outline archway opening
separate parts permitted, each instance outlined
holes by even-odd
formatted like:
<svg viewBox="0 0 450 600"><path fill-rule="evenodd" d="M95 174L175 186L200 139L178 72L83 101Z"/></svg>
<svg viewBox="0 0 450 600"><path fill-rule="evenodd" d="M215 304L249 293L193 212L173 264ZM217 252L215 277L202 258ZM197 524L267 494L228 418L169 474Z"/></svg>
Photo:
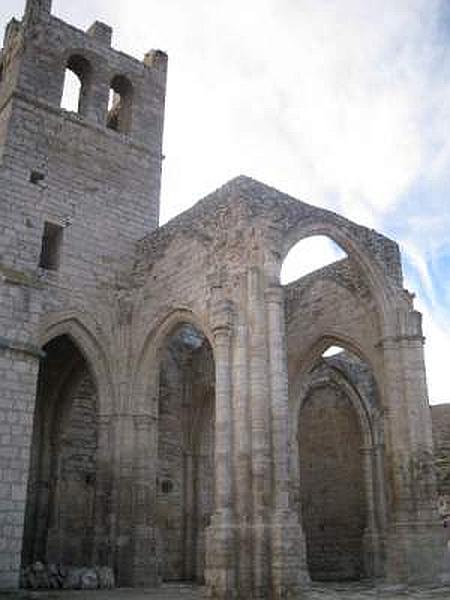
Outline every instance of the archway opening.
<svg viewBox="0 0 450 600"><path fill-rule="evenodd" d="M96 478L97 430L97 391L95 382L86 359L72 340L67 335L61 335L44 346L45 357L40 364L33 428L31 455L24 533L22 563L26 567L37 562L49 565L72 566L89 566L93 564L94 542L94 509Z"/></svg>
<svg viewBox="0 0 450 600"><path fill-rule="evenodd" d="M212 349L206 337L191 324L184 323L175 328L167 339L162 353L160 369L157 482L157 513L160 542L160 554L161 576L164 581L204 581L205 549L205 532L214 509L214 370L214 361Z"/></svg>
<svg viewBox="0 0 450 600"><path fill-rule="evenodd" d="M360 357L337 345L329 345L306 378L305 392L298 416L297 443L299 478L299 509L306 540L308 566L312 579L320 581L358 580L376 574L379 548L374 541L377 537L381 510L379 494L381 490L375 491L376 467L372 434L375 423L371 422L378 400L371 368Z"/></svg>
<svg viewBox="0 0 450 600"><path fill-rule="evenodd" d="M73 55L68 60L65 71L63 91L61 99L61 108L69 111L78 113L85 116L87 109L87 101L92 71L91 65L87 59L79 55Z"/></svg>
<svg viewBox="0 0 450 600"><path fill-rule="evenodd" d="M112 79L110 89L106 126L110 129L120 132L127 133L131 130L132 111L133 87L130 81L125 77L121 75L117 75Z"/></svg>
<svg viewBox="0 0 450 600"><path fill-rule="evenodd" d="M328 265L347 257L347 254L333 241L329 237L322 235L316 235L301 240L290 249L281 267L280 280L282 285L286 285L294 282L299 279Z"/></svg>

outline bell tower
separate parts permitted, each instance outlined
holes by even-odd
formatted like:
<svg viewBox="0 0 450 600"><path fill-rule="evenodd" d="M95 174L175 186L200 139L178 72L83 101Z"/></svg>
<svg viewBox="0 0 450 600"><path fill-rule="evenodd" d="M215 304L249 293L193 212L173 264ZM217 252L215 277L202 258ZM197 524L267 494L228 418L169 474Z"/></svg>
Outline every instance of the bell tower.
<svg viewBox="0 0 450 600"><path fill-rule="evenodd" d="M0 546L0 589L18 587L32 430L39 364L43 354L40 334L43 315L56 311L70 310L76 299L93 298L94 306L100 290L113 286L126 260L132 258L136 242L158 226L167 57L162 51L152 50L140 61L115 50L111 47L112 29L97 21L86 31L81 31L51 15L51 0L27 0L23 20L12 19L7 25L0 57L0 377L2 381L0 397ZM79 81L75 111L67 111L60 105L68 71Z"/></svg>

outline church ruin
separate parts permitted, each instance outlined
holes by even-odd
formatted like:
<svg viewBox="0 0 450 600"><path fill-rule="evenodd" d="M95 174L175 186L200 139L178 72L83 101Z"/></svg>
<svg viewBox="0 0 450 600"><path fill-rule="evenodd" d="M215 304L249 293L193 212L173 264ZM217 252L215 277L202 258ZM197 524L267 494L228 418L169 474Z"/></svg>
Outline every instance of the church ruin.
<svg viewBox="0 0 450 600"><path fill-rule="evenodd" d="M0 68L0 588L18 587L21 569L33 564L111 568L118 586L156 586L162 581L188 580L205 583L212 599L289 598L307 588L310 580L378 578L393 582L436 582L444 569L445 541L438 515L431 426L424 367L421 316L413 307L413 297L403 287L399 247L386 237L326 210L308 205L241 175L166 224L158 226L167 55L151 50L141 62L111 48L111 28L97 21L85 33L51 15L51 0L27 0L24 19L7 24ZM324 235L343 248L347 257L283 287L279 271L288 252L299 240ZM65 69L77 74L81 87L77 114L60 109ZM343 351L330 357L324 351L338 345Z"/></svg>

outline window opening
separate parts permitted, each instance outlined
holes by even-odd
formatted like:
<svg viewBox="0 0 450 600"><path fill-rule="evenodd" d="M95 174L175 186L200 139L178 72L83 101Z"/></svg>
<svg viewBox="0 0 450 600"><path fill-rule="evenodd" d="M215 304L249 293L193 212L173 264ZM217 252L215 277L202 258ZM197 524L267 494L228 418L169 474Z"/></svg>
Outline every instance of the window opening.
<svg viewBox="0 0 450 600"><path fill-rule="evenodd" d="M30 174L30 178L29 180L31 183L36 185L37 184L41 181L45 179L45 175L42 173L38 171L33 170Z"/></svg>
<svg viewBox="0 0 450 600"><path fill-rule="evenodd" d="M42 268L48 270L57 270L59 266L63 234L63 230L62 226L49 222L45 222L44 227L39 265Z"/></svg>
<svg viewBox="0 0 450 600"><path fill-rule="evenodd" d="M89 89L91 74L91 68L90 64L84 57L75 55L70 58L66 66L63 92L61 102L61 107L65 110L82 114L86 114L86 103Z"/></svg>
<svg viewBox="0 0 450 600"><path fill-rule="evenodd" d="M322 357L327 358L334 356L343 352L344 352L344 348L337 346L333 345L329 347L322 353Z"/></svg>
<svg viewBox="0 0 450 600"><path fill-rule="evenodd" d="M133 90L131 83L125 76L115 76L111 82L106 126L109 128L119 132L129 132L131 127L132 98Z"/></svg>
<svg viewBox="0 0 450 600"><path fill-rule="evenodd" d="M308 274L346 257L346 253L334 242L326 236L319 235L308 238L302 240L293 246L287 255L281 269L280 277L282 285L288 284Z"/></svg>

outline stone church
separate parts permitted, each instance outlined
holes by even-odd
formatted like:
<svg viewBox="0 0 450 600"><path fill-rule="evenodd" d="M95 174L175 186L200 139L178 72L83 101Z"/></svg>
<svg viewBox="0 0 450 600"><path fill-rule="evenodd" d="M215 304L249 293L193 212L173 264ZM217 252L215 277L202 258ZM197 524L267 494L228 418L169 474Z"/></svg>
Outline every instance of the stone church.
<svg viewBox="0 0 450 600"><path fill-rule="evenodd" d="M404 289L398 245L380 234L326 210L315 208L247 177L235 178L166 224L158 227L167 55L151 50L142 62L111 48L111 28L97 21L85 33L51 15L51 0L27 0L23 20L7 24L0 64L0 588L18 587L21 571L38 562L40 569L109 568L118 586L155 586L164 581L184 580L205 583L211 599L295 598L313 580L378 578L392 583L437 581L444 571L445 542L438 514L431 425L424 366L421 315L413 308L413 296ZM291 248L303 238L325 235L343 249L347 257L284 286L280 282L280 269ZM65 70L71 70L82 82L77 113L61 109ZM330 357L329 346L342 349Z"/></svg>

